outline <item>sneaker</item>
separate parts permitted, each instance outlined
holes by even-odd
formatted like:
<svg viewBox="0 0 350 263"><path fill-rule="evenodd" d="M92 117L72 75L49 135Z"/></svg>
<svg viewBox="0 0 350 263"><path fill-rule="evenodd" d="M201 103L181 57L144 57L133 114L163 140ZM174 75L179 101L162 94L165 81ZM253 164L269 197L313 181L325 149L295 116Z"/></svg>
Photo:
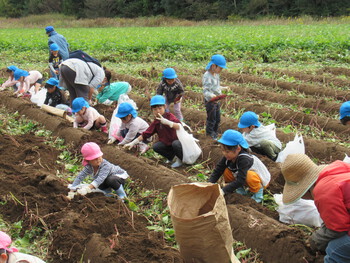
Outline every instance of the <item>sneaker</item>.
<svg viewBox="0 0 350 263"><path fill-rule="evenodd" d="M170 166L173 168L177 168L181 166L182 166L182 161L177 157L176 156L176 161Z"/></svg>
<svg viewBox="0 0 350 263"><path fill-rule="evenodd" d="M108 131L107 126L102 126L101 129L101 131L107 134L108 134Z"/></svg>
<svg viewBox="0 0 350 263"><path fill-rule="evenodd" d="M138 144L139 148L140 154L143 154L148 151L150 147L146 144L141 142L141 143Z"/></svg>

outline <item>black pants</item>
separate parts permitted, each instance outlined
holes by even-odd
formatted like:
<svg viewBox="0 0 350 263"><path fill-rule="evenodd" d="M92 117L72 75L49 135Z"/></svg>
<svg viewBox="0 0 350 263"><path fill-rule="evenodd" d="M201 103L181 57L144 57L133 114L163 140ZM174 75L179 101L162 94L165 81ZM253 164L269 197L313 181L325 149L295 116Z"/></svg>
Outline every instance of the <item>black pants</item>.
<svg viewBox="0 0 350 263"><path fill-rule="evenodd" d="M99 189L104 190L110 188L115 189L113 190L118 190L120 186L125 184L125 179L119 177L115 175L109 175L102 184L98 187Z"/></svg>
<svg viewBox="0 0 350 263"><path fill-rule="evenodd" d="M207 115L206 130L206 134L213 137L217 137L217 134L221 116L220 115L220 103L214 102L208 102L205 104L206 108Z"/></svg>
<svg viewBox="0 0 350 263"><path fill-rule="evenodd" d="M168 146L167 146L163 143L159 141L155 143L154 142L153 149L154 151L165 157L169 160L172 160L176 155L181 161L183 157L182 147L181 142L178 140L176 140L172 142L172 145Z"/></svg>
<svg viewBox="0 0 350 263"><path fill-rule="evenodd" d="M75 98L79 97L83 97L86 101L88 101L89 91L90 90L89 86L74 83L76 76L76 72L72 70L72 69L65 65L62 65L60 71L60 76L65 83L70 95L70 106L72 106L72 102Z"/></svg>

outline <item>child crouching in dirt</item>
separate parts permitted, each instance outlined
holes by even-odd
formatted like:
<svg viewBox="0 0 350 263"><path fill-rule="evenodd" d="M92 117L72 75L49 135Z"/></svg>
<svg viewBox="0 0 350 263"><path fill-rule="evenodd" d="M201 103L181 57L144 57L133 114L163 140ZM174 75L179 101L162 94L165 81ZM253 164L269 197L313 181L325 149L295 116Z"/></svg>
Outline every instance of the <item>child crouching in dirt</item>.
<svg viewBox="0 0 350 263"><path fill-rule="evenodd" d="M8 80L5 81L1 86L1 90L5 90L7 88L12 87L13 89L13 91L15 91L17 90L17 86L15 85L19 82L14 79L14 73L18 68L16 66L12 65L8 67L7 66L6 72L9 76Z"/></svg>
<svg viewBox="0 0 350 263"><path fill-rule="evenodd" d="M105 77L102 83L101 84L98 88L98 92L99 92L96 97L98 103L107 104L105 105L110 105L114 102L117 102L120 96L120 95L125 94L131 91L131 85L127 82L118 82L110 83L111 77L111 73L109 70L105 69Z"/></svg>
<svg viewBox="0 0 350 263"><path fill-rule="evenodd" d="M0 231L0 263L44 263L46 262L36 257L28 254L20 253L18 249L14 247L10 247L12 241L9 235L2 231Z"/></svg>
<svg viewBox="0 0 350 263"><path fill-rule="evenodd" d="M104 116L99 114L97 110L92 107L90 107L87 101L82 97L78 97L73 100L72 105L72 112L75 113L75 119L73 125L74 128L82 127L83 128L89 130L93 128L99 129L100 127L102 132L107 133L108 133L107 124L106 120Z"/></svg>
<svg viewBox="0 0 350 263"><path fill-rule="evenodd" d="M216 183L223 174L226 185L222 189L225 194L236 192L243 195L251 195L252 199L259 203L263 200L263 190L270 180L270 175L262 162L256 157L248 153L247 149L249 148L248 144L243 137L242 134L234 130L227 130L218 141L221 145L221 149L224 156L218 164L209 178L209 182ZM263 172L266 178L264 183L262 176ZM249 190L245 190L246 186Z"/></svg>
<svg viewBox="0 0 350 263"><path fill-rule="evenodd" d="M163 95L164 93L166 100L166 112L169 112L169 108L171 103L174 103L174 115L181 121L183 121L183 116L181 112L181 105L182 97L184 93L184 89L182 84L180 80L177 78L177 74L173 68L166 68L163 72L162 80L157 89L157 94L159 95Z"/></svg>
<svg viewBox="0 0 350 263"><path fill-rule="evenodd" d="M279 152L281 151L282 145L279 139L276 137L275 128L271 129L269 126L265 126L260 123L258 119L258 115L254 112L250 111L246 111L241 117L238 124L238 128L241 128L243 132L243 136L247 142L252 151L267 156L271 159L275 161L277 158Z"/></svg>
<svg viewBox="0 0 350 263"><path fill-rule="evenodd" d="M60 104L68 105L66 97L64 93L58 86L59 81L55 78L51 78L46 82L45 87L47 89L46 98L44 102L45 105L49 105L50 106L55 107Z"/></svg>
<svg viewBox="0 0 350 263"><path fill-rule="evenodd" d="M174 156L176 158L175 162L170 167L175 168L182 166L182 161L183 155L181 142L177 138L176 132L180 127L180 121L171 113L165 111L165 106L166 102L164 97L160 95L157 95L151 98L150 104L155 120L151 124L147 130L143 132L140 136L129 143L123 146L130 149L141 142L146 140L156 133L158 134L159 141L153 145L153 150L163 156L169 161L173 160Z"/></svg>
<svg viewBox="0 0 350 263"><path fill-rule="evenodd" d="M95 142L89 142L82 145L81 152L83 156L83 164L84 168L78 175L75 179L72 185L70 186L71 192L69 196L74 197L74 192L76 189L79 194L84 195L91 192L94 189L99 189L103 191L109 196L111 189L115 191L119 198L124 199L126 196L123 185L125 184L125 180L129 177L128 173L120 167L111 163L106 160L102 158L103 154L100 148ZM77 188L81 183L87 176L92 176L94 181L90 184L78 189Z"/></svg>
<svg viewBox="0 0 350 263"><path fill-rule="evenodd" d="M14 73L14 79L19 82L19 85L17 90L14 95L18 95L20 96L26 93L28 93L31 87L34 86L34 90L35 94L38 92L41 86L43 79L41 78L43 78L42 74L38 71L34 70L29 72L21 69L17 69Z"/></svg>
<svg viewBox="0 0 350 263"><path fill-rule="evenodd" d="M121 137L124 139L117 144L122 146L127 144L131 142L136 138L140 136L149 127L148 123L139 117L137 117L137 112L131 104L127 102L119 104L118 111L116 117L121 118L122 124L118 131L116 135ZM145 153L149 149L148 145L141 141L137 145L141 154Z"/></svg>
<svg viewBox="0 0 350 263"><path fill-rule="evenodd" d="M350 101L347 101L342 104L340 108L340 120L343 125L350 125Z"/></svg>

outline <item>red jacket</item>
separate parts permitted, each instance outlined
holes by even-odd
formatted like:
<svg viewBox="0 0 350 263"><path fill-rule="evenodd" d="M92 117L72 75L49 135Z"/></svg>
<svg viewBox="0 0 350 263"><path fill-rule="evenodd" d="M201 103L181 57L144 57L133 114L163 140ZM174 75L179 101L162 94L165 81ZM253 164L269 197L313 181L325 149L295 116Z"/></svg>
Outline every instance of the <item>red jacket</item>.
<svg viewBox="0 0 350 263"><path fill-rule="evenodd" d="M315 184L316 184L313 192L315 204L327 228L339 232L347 231L350 236L350 165L341 161L335 161L322 170Z"/></svg>

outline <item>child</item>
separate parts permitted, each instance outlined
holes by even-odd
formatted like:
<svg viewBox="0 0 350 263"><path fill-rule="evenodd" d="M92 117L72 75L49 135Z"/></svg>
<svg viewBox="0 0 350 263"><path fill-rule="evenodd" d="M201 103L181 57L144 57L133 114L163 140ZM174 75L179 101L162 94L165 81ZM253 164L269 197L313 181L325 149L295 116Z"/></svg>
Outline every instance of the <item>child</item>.
<svg viewBox="0 0 350 263"><path fill-rule="evenodd" d="M177 138L176 132L180 127L180 121L171 113L165 111L165 107L166 102L164 97L160 95L157 95L151 98L150 104L155 120L151 124L147 130L143 132L140 136L124 146L130 149L137 144L149 138L156 133L158 134L159 141L153 145L153 150L163 156L170 162L176 156L176 160L171 166L172 168L176 168L182 166L182 159L183 155L181 142Z"/></svg>
<svg viewBox="0 0 350 263"><path fill-rule="evenodd" d="M50 45L50 50L49 65L51 77L58 79L59 79L59 65L60 65L62 61L62 57L59 53L59 46L55 43L54 43Z"/></svg>
<svg viewBox="0 0 350 263"><path fill-rule="evenodd" d="M106 120L104 116L99 114L96 109L93 108L89 106L88 102L83 98L81 97L77 97L79 98L74 99L72 103L72 112L76 114L75 119L73 125L74 128L83 127L84 129L91 130L89 129L94 128L98 129L101 128L101 132L108 133Z"/></svg>
<svg viewBox="0 0 350 263"><path fill-rule="evenodd" d="M90 184L78 190L78 193L84 195L90 192L94 189L99 189L104 191L108 195L111 191L111 189L115 190L118 196L123 200L126 196L123 185L125 184L125 180L129 177L128 173L120 167L111 163L106 160L102 158L103 154L100 148L95 142L89 142L82 145L81 152L83 156L83 164L84 168L78 175L75 179L72 185L70 186L71 192L76 190L80 183L89 175L93 177L93 182Z"/></svg>
<svg viewBox="0 0 350 263"><path fill-rule="evenodd" d="M16 84L19 82L14 79L14 73L18 68L16 66L12 65L8 67L7 68L6 72L7 72L9 76L8 80L3 83L1 87L1 90L3 90L9 87L13 87L14 91L18 90Z"/></svg>
<svg viewBox="0 0 350 263"><path fill-rule="evenodd" d="M139 117L137 117L137 112L129 102L124 102L119 105L118 110L116 116L122 120L122 124L118 131L116 135L124 138L117 144L122 146L129 143L142 134L149 127L148 123ZM140 142L138 144L141 154L145 153L149 148L146 143Z"/></svg>
<svg viewBox="0 0 350 263"><path fill-rule="evenodd" d="M213 99L221 94L220 80L219 75L222 69L226 69L226 59L221 55L212 55L211 60L206 67L206 71L207 70L203 76L202 83L203 81L203 89L205 104L207 115L206 134L216 140L218 136L218 129L220 121L220 103L217 101L213 101Z"/></svg>
<svg viewBox="0 0 350 263"><path fill-rule="evenodd" d="M12 241L9 235L2 231L0 231L0 263L45 263L45 262L37 257L30 255L18 252L18 249L14 247L10 247Z"/></svg>
<svg viewBox="0 0 350 263"><path fill-rule="evenodd" d="M169 112L169 107L171 103L174 103L174 115L181 121L183 121L183 117L181 111L181 103L182 97L184 93L184 89L182 84L180 80L177 78L177 74L173 68L166 68L163 72L162 80L157 89L157 94L159 95L163 95L164 93L166 100L166 112Z"/></svg>
<svg viewBox="0 0 350 263"><path fill-rule="evenodd" d="M275 161L277 158L279 152L281 151L282 145L278 138L277 138L275 133L275 129L273 126L273 130L270 126L265 126L261 124L258 120L258 115L251 111L246 111L241 117L237 126L242 129L244 137L252 151L267 156L271 159Z"/></svg>
<svg viewBox="0 0 350 263"><path fill-rule="evenodd" d="M60 104L63 104L68 105L66 97L64 93L58 86L59 81L55 78L50 78L46 83L45 88L47 89L46 98L44 102L44 104L54 107L55 107Z"/></svg>
<svg viewBox="0 0 350 263"><path fill-rule="evenodd" d="M224 180L227 185L222 189L225 194L235 192L245 195L250 194L252 195L252 199L259 203L263 200L263 188L268 185L270 179L270 175L263 163L256 157L249 154L247 150L249 146L243 137L242 134L234 130L227 130L218 141L221 145L222 152L224 156L218 164L209 179L209 182L216 183L223 174L224 176ZM244 189L247 185L249 189L248 192Z"/></svg>
<svg viewBox="0 0 350 263"><path fill-rule="evenodd" d="M340 120L343 125L350 125L350 101L347 101L342 104L340 108Z"/></svg>
<svg viewBox="0 0 350 263"><path fill-rule="evenodd" d="M98 102L98 103L102 103L108 105L112 104L114 101L118 101L119 98L121 94L123 94L127 93L131 91L131 85L127 82L118 82L110 83L111 77L111 73L110 71L105 69L105 78L104 78L102 83L98 89L98 94L96 98Z"/></svg>
<svg viewBox="0 0 350 263"><path fill-rule="evenodd" d="M28 71L30 72L21 69L17 69L14 73L14 76L15 80L19 82L18 90L14 93L17 95L22 95L29 92L30 89L34 84L35 88L35 92L36 94L41 86L43 80L42 78L42 74L38 71Z"/></svg>

